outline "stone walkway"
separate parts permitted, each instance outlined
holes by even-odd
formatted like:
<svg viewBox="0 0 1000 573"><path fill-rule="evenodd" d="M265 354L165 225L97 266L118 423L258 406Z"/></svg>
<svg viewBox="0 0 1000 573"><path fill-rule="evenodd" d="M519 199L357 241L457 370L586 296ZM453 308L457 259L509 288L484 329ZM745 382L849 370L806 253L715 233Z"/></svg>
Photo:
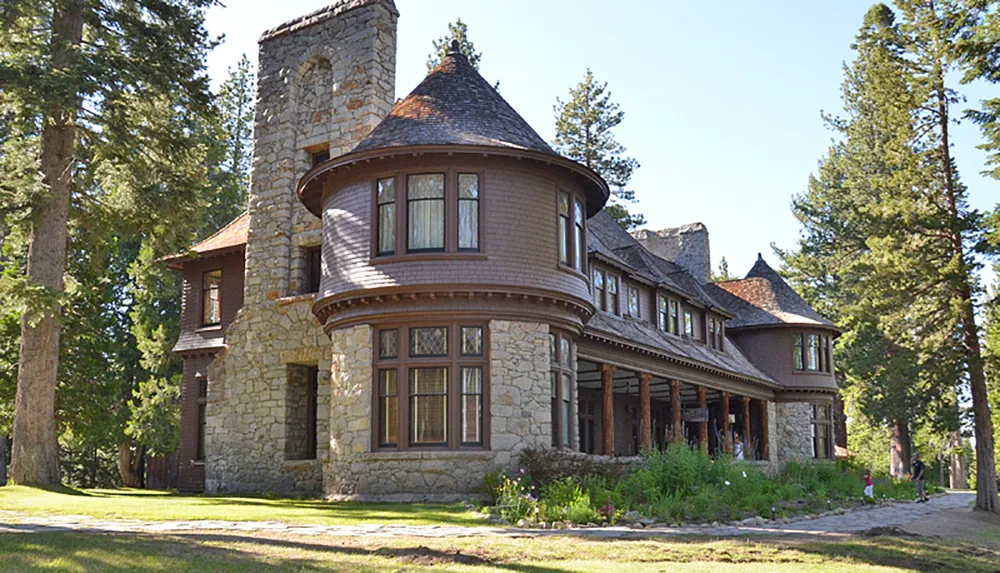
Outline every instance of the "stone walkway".
<svg viewBox="0 0 1000 573"><path fill-rule="evenodd" d="M975 500L975 494L968 492L950 492L933 498L927 503L900 502L841 514L784 523L768 523L761 525L684 526L680 527L655 526L641 529L627 527L585 528L550 530L485 527L393 525L361 525L347 526L293 525L280 522L180 521L147 522L135 520L105 520L82 516L28 516L0 510L0 533L28 533L66 531L97 533L147 533L151 534L217 532L252 533L256 532L289 535L356 537L425 537L442 538L488 536L527 536L572 535L600 538L616 538L695 535L726 537L745 535L782 535L786 534L839 535L861 532L876 527L905 526L912 522L945 510L967 507Z"/></svg>

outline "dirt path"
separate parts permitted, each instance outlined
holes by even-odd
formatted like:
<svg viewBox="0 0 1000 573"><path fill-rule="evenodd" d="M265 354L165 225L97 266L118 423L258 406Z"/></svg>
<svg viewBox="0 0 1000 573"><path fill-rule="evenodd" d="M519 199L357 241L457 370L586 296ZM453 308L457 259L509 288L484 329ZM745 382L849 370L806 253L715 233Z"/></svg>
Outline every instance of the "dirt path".
<svg viewBox="0 0 1000 573"><path fill-rule="evenodd" d="M82 516L32 516L0 511L0 533L20 532L25 533L60 531L112 533L191 533L195 532L274 533L289 535L348 537L416 537L445 538L487 536L542 536L568 534L598 538L624 538L694 535L718 537L781 535L839 536L861 532L878 527L892 527L915 528L914 533L925 527L939 527L938 514L956 511L966 511L974 499L974 493L952 492L931 499L928 503L897 502L892 504L809 520L801 520L788 523L769 522L762 525L657 527L638 529L618 527L562 530L546 530L491 527L389 525L324 526L320 525L298 525L279 522L179 521L148 522L133 520L105 520Z"/></svg>

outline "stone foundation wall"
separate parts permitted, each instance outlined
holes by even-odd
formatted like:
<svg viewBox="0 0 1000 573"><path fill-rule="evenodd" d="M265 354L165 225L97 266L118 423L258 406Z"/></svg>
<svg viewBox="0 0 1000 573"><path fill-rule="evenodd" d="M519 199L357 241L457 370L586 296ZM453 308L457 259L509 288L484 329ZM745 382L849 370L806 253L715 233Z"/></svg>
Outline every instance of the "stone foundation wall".
<svg viewBox="0 0 1000 573"><path fill-rule="evenodd" d="M527 446L548 447L551 442L551 403L549 381L548 326L544 324L501 321L491 321L489 326L490 448L486 451L371 451L372 383L372 327L365 325L336 330L331 333L332 355L329 459L324 468L324 494L331 499L376 499L386 501L446 500L462 498L477 492L486 473L499 469L516 470L518 453Z"/></svg>
<svg viewBox="0 0 1000 573"><path fill-rule="evenodd" d="M776 405L776 431L773 435L772 446L777 446L777 457L773 458L782 464L793 459L813 459L811 431L812 404L800 402L780 402Z"/></svg>

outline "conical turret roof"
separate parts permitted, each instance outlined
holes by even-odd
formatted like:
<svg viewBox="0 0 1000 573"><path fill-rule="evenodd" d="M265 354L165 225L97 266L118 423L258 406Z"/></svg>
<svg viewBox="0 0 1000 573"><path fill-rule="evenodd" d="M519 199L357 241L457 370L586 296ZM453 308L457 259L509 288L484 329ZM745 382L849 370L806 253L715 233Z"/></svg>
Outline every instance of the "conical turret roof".
<svg viewBox="0 0 1000 573"><path fill-rule="evenodd" d="M836 326L817 312L758 254L758 259L744 279L713 283L723 291L717 299L737 317L726 323L728 328L741 328L780 325L785 324L817 327L837 330Z"/></svg>
<svg viewBox="0 0 1000 573"><path fill-rule="evenodd" d="M405 146L432 145L471 145L520 149L555 155L554 151L475 69L453 42L452 49L435 69L405 98L397 103L391 113L363 140L354 148L353 152Z"/></svg>

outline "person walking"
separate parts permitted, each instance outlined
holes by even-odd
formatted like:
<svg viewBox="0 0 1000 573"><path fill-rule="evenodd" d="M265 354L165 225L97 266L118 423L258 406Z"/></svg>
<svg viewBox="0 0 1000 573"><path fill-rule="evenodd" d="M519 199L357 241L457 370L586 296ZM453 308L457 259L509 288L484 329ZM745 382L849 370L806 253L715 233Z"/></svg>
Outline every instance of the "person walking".
<svg viewBox="0 0 1000 573"><path fill-rule="evenodd" d="M924 477L925 467L918 452L913 454L913 458L914 460L912 466L913 467L912 478L915 484L918 498L917 503L929 501L926 494Z"/></svg>
<svg viewBox="0 0 1000 573"><path fill-rule="evenodd" d="M864 479L865 477L865 482L864 495L872 499L874 498L873 493L873 483L870 469L866 469Z"/></svg>
<svg viewBox="0 0 1000 573"><path fill-rule="evenodd" d="M734 445L734 455L736 460L740 461L744 461L744 446L743 441L740 435L736 433L736 437Z"/></svg>

